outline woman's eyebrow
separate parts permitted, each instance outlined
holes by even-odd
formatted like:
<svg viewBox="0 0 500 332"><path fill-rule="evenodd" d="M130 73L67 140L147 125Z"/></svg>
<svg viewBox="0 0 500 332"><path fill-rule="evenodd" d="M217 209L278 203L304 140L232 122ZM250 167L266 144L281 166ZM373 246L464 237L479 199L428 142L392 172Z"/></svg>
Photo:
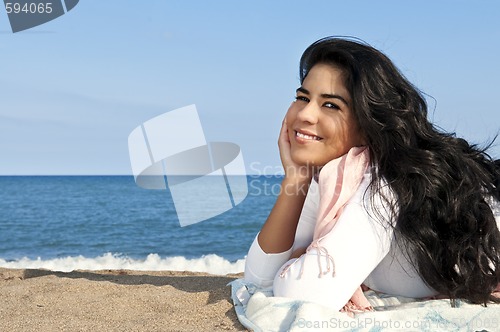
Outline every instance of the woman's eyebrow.
<svg viewBox="0 0 500 332"><path fill-rule="evenodd" d="M297 92L301 92L308 95L310 94L309 91L301 86L302 87L297 88L296 91Z"/></svg>
<svg viewBox="0 0 500 332"><path fill-rule="evenodd" d="M328 94L324 93L320 95L320 96L325 99L338 99L342 101L346 106L349 106L348 101L347 103L346 99L339 95L335 94ZM297 87L296 92L301 92L307 95L310 95L310 92L302 86L298 88Z"/></svg>

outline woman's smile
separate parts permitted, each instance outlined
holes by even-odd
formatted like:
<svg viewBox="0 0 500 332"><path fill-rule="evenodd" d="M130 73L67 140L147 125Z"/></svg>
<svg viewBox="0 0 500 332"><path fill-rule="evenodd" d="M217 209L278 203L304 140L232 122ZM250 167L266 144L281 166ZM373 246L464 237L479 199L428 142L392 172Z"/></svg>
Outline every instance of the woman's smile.
<svg viewBox="0 0 500 332"><path fill-rule="evenodd" d="M322 138L314 134L307 132L303 130L297 129L299 130L295 130L295 136L298 143L306 143L312 141L317 141L322 140Z"/></svg>

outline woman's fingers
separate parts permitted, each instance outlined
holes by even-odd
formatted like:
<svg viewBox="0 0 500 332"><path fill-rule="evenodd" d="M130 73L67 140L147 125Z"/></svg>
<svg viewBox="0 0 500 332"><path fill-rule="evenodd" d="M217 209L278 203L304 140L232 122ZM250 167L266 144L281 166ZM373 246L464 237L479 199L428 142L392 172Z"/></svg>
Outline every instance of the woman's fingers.
<svg viewBox="0 0 500 332"><path fill-rule="evenodd" d="M283 121L282 120L282 125L279 136L279 140L278 143L281 143L281 141L284 141L289 143L288 132L287 124L286 119L285 117Z"/></svg>
<svg viewBox="0 0 500 332"><path fill-rule="evenodd" d="M286 168L291 163L290 150L290 141L288 135L288 131L287 127L286 118L282 121L282 125L279 136L278 143L280 154L282 165Z"/></svg>

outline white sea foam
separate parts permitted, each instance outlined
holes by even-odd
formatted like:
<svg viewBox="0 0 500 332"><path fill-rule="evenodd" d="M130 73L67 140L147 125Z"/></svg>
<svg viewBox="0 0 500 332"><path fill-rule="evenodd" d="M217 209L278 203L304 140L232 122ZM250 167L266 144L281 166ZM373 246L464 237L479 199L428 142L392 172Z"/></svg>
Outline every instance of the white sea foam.
<svg viewBox="0 0 500 332"><path fill-rule="evenodd" d="M240 259L234 262L231 262L224 258L214 254L206 255L199 258L188 259L182 256L170 257L161 258L158 254L150 254L144 259L135 259L117 254L108 253L94 258L89 258L82 256L78 256L49 259L45 259L37 258L36 260L25 258L13 261L7 261L0 258L0 267L11 268L19 268L23 269L28 268L36 269L41 268L56 271L69 272L75 270L92 270L123 269L145 271L160 271L164 270L177 271L181 271L204 272L217 275L223 275L231 273L241 273L244 269L245 259Z"/></svg>

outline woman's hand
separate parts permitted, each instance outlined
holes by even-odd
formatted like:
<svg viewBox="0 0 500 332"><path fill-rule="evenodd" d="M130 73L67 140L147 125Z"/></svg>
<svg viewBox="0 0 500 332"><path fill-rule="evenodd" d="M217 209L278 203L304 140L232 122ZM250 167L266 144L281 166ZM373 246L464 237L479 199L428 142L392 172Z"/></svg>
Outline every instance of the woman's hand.
<svg viewBox="0 0 500 332"><path fill-rule="evenodd" d="M293 161L292 156L290 139L289 132L287 124L286 117L283 121L279 136L278 143L280 153L280 157L285 173L285 178L294 183L300 183L309 182L312 177L312 170L306 165L300 165Z"/></svg>
<svg viewBox="0 0 500 332"><path fill-rule="evenodd" d="M298 258L304 254L306 253L307 248L299 248L295 250L294 250L291 255L290 259L294 258Z"/></svg>

